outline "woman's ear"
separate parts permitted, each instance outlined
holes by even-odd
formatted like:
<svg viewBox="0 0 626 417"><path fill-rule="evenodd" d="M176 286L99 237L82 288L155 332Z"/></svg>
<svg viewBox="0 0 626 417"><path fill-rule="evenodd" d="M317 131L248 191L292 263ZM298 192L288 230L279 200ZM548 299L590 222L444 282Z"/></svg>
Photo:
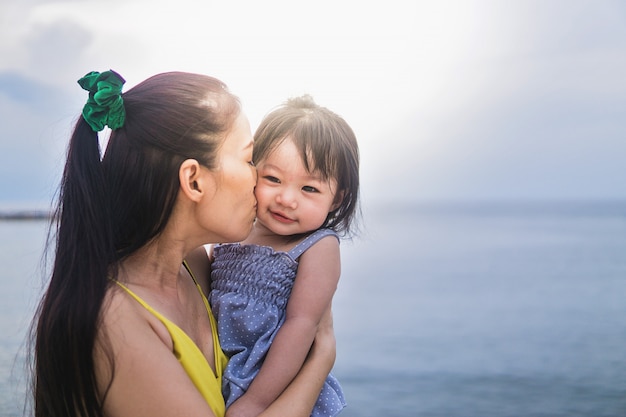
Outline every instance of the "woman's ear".
<svg viewBox="0 0 626 417"><path fill-rule="evenodd" d="M181 190L189 199L195 202L199 202L212 188L212 177L206 173L196 159L186 159L181 165L179 169L179 178Z"/></svg>

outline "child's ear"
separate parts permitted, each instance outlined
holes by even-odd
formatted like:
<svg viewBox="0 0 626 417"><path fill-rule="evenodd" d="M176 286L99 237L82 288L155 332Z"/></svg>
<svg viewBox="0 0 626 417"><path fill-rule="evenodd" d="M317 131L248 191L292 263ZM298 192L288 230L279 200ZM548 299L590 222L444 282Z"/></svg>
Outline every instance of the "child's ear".
<svg viewBox="0 0 626 417"><path fill-rule="evenodd" d="M330 212L337 210L341 205L343 201L345 194L345 190L341 190L336 193L333 203L330 209Z"/></svg>
<svg viewBox="0 0 626 417"><path fill-rule="evenodd" d="M199 202L201 198L209 192L211 187L211 176L202 172L202 166L194 159L186 159L181 165L179 169L179 177L181 192L185 194L191 201Z"/></svg>

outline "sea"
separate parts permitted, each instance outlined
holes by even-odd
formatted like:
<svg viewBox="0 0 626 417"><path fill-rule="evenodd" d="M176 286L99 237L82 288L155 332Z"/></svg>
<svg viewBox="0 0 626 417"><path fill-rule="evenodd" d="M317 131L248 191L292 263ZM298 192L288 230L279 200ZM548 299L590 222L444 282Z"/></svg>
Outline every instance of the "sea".
<svg viewBox="0 0 626 417"><path fill-rule="evenodd" d="M534 202L423 203L364 206L360 236L342 242L342 275L333 305L338 355L333 372L343 386L348 405L340 417L430 417L626 417L626 202ZM40 220L1 220L0 231L0 416L22 416L26 387L24 364L26 355L24 342L27 328L42 287L43 273L41 262L47 224Z"/></svg>

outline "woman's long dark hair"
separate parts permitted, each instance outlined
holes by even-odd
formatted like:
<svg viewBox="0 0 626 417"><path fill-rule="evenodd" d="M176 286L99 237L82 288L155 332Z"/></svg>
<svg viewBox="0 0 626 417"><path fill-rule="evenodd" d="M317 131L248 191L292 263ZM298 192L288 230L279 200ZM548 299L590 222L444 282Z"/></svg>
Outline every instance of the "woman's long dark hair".
<svg viewBox="0 0 626 417"><path fill-rule="evenodd" d="M98 390L93 358L96 338L103 343L113 375L114 367L111 351L107 351L106 340L98 336L103 300L120 261L156 237L164 228L171 214L179 188L178 169L185 159L193 158L211 169L215 168L217 151L224 136L240 111L239 100L218 80L202 75L174 72L155 75L123 94L126 117L124 126L112 132L104 155L101 160L98 136L81 116L71 137L52 226L55 239L55 255L51 279L33 321L34 363L32 387L34 395L35 417L68 416L103 416L102 405L107 394Z"/></svg>

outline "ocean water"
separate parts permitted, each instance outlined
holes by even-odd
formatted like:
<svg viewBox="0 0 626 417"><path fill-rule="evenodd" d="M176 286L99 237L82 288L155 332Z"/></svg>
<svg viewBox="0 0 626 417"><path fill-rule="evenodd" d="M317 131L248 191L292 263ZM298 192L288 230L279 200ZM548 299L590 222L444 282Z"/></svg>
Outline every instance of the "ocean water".
<svg viewBox="0 0 626 417"><path fill-rule="evenodd" d="M10 221L0 220L0 384L0 416L7 417L22 416L25 403L26 382L25 373L26 343L25 338L43 284L42 262L44 243L48 225L45 221Z"/></svg>
<svg viewBox="0 0 626 417"><path fill-rule="evenodd" d="M448 417L509 416L565 417L574 416L607 417L626 416L626 203L528 204L419 205L412 207L365 207L363 235L353 241L342 243L342 276L334 303L338 354L334 372L342 384L349 404L342 417L444 416ZM24 401L23 350L24 333L41 287L40 259L46 223L38 221L0 222L0 334L0 416L19 416Z"/></svg>

